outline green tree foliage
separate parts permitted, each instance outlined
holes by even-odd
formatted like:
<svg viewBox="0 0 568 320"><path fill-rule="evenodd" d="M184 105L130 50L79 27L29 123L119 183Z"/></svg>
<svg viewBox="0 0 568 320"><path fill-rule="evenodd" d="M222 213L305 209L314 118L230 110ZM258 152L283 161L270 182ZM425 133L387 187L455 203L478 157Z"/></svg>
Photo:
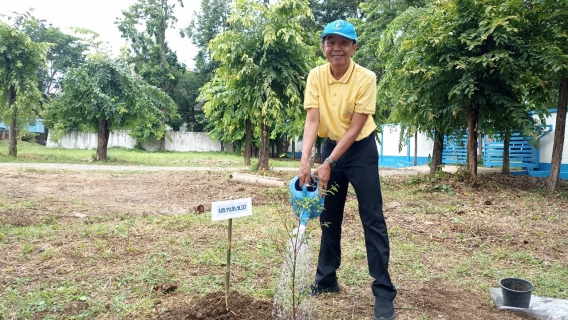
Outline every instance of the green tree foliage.
<svg viewBox="0 0 568 320"><path fill-rule="evenodd" d="M409 8L414 7L418 8L423 7L429 0L368 0L360 4L360 9L364 18L353 20L357 28L359 37L358 41L359 45L357 52L354 58L358 63L375 72L379 81L383 75L385 66L389 62L384 59L379 59L379 52L380 42L382 38L382 34L393 20ZM382 126L389 116L392 109L391 101L383 96L378 95L377 104L377 112L373 115L377 126L377 130L381 130ZM410 29L407 25L404 29L408 30ZM414 23L414 20L408 23ZM403 132L409 133L407 130Z"/></svg>
<svg viewBox="0 0 568 320"><path fill-rule="evenodd" d="M321 32L326 25L331 22L340 19L345 20L355 18L362 18L362 13L359 9L359 5L364 1L358 0L309 0L309 6L313 14L313 20L306 20L313 25L313 29L317 32Z"/></svg>
<svg viewBox="0 0 568 320"><path fill-rule="evenodd" d="M264 5L248 0L236 0L236 9L229 19L230 28L217 36L210 44L212 59L220 63L214 78L203 87L200 97L205 100L204 111L212 126L210 133L215 138L232 143L242 141L247 131L248 124L256 137L260 137L259 156L259 169L268 169L268 140L288 134L292 137L299 136L303 127L304 114L302 106L305 78L310 68L310 59L315 55L311 47L304 42L306 35L297 19L309 17L310 13L307 0L282 0L273 5Z"/></svg>
<svg viewBox="0 0 568 320"><path fill-rule="evenodd" d="M421 8L425 6L427 2L431 2L431 0L368 0L361 3L360 8L361 12L365 18L354 21L359 35L359 47L356 56L358 63L375 72L380 80L385 62L380 60L377 51L382 33L392 21L410 7Z"/></svg>
<svg viewBox="0 0 568 320"><path fill-rule="evenodd" d="M25 25L24 30L33 42L46 42L52 44L47 53L47 64L39 69L39 89L42 94L43 102L48 102L50 98L54 97L57 92L61 90L61 82L69 68L76 67L85 60L85 52L89 46L79 38L62 32L57 28L49 24L48 26L44 20L39 20L37 23Z"/></svg>
<svg viewBox="0 0 568 320"><path fill-rule="evenodd" d="M23 30L26 25L33 25L38 22L27 13L13 17L8 17L15 22L11 25L1 21L0 22L0 110L3 119L9 119L10 133L9 155L17 157L17 134L19 129L35 122L34 109L39 105L40 93L38 89L38 82L37 71L46 64L46 53L49 48L49 43L34 43Z"/></svg>
<svg viewBox="0 0 568 320"><path fill-rule="evenodd" d="M70 70L63 82L64 91L45 107L43 114L47 126L55 129L54 139L58 137L69 130L76 128L82 131L91 132L98 132L97 160L107 161L107 154L108 138L112 130L127 129L132 130L130 134L141 141L148 139L152 135L159 139L165 135L166 127L163 123L163 110L173 117L177 116L174 103L169 96L159 89L148 84L131 70L124 61L114 61L103 55L94 55L78 67Z"/></svg>
<svg viewBox="0 0 568 320"><path fill-rule="evenodd" d="M188 27L184 30L184 34L191 38L193 44L200 48L195 58L196 68L199 73L208 74L207 81L208 81L219 64L211 61L208 46L209 42L213 39L220 33L224 31L228 28L228 19L231 13L230 0L201 0L201 10L195 13L193 18Z"/></svg>
<svg viewBox="0 0 568 320"><path fill-rule="evenodd" d="M178 120L179 123L173 123L173 127L178 128L184 123L188 132L203 132L208 123L205 118L202 108L203 103L198 101L199 90L207 81L205 80L206 76L201 73L193 71L186 71L178 74L178 81L171 94L172 99L178 104L178 111L181 117Z"/></svg>
<svg viewBox="0 0 568 320"><path fill-rule="evenodd" d="M178 2L183 8L183 2L179 0L139 0L127 10L122 11L123 19L118 18L116 23L124 38L128 39L130 43L129 61L134 63L136 73L141 75L147 82L161 89L167 94L171 94L177 84L178 78L185 69L178 63L176 54L167 46L166 35L167 30L173 27L177 19L174 15L174 8ZM170 115L165 112L163 121L166 125L172 123ZM165 151L165 140L161 139L160 151Z"/></svg>
<svg viewBox="0 0 568 320"><path fill-rule="evenodd" d="M530 93L527 97L528 101L537 106L549 106L555 102L557 110L549 183L549 188L551 192L557 189L565 137L566 117L568 102L568 2L551 0L528 0L526 1L516 1L508 2L506 8L511 15L519 16L514 27L521 29L525 36L526 53L524 57L526 62L527 69L533 71L537 76L535 80L527 82L525 90Z"/></svg>
<svg viewBox="0 0 568 320"><path fill-rule="evenodd" d="M404 22L398 24L399 28L390 30L390 39L396 51L395 55L399 65L388 66L383 81L391 84L381 84L386 88L390 88L390 97L396 105L396 119L418 126L424 123L423 129L434 129L432 120L439 121L447 129L468 128L468 164L473 182L477 177L477 152L476 143L479 130L493 130L505 134L510 133L506 128L518 129L534 125L523 100L522 83L524 72L522 58L524 52L521 46L524 40L518 29L511 26L516 17L500 10L502 3L497 0L442 0L424 11L412 11L397 18L409 23L413 19L420 19L409 26L412 30L403 28Z"/></svg>
<svg viewBox="0 0 568 320"><path fill-rule="evenodd" d="M208 46L209 42L219 34L228 28L228 19L231 13L230 0L201 0L201 4L200 11L196 12L190 24L183 30L182 35L187 35L192 42L198 49L195 59L195 73L191 77L190 87L186 85L180 90L184 91L189 88L200 88L210 81L219 65L219 62L211 60ZM195 99L188 101L188 108L179 111L184 118L187 114L186 122L189 127L203 129L209 125L209 121L203 115L201 108L203 102L197 100L198 92L198 90L188 94ZM193 97L195 93L197 96Z"/></svg>

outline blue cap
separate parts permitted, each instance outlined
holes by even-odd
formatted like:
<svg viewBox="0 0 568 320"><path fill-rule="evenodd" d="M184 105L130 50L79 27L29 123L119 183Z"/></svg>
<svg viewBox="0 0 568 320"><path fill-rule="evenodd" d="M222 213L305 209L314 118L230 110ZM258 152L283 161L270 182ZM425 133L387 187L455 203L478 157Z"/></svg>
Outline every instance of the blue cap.
<svg viewBox="0 0 568 320"><path fill-rule="evenodd" d="M357 36L354 25L344 20L337 20L326 25L323 32L320 36L320 39L328 35L337 35L357 42Z"/></svg>

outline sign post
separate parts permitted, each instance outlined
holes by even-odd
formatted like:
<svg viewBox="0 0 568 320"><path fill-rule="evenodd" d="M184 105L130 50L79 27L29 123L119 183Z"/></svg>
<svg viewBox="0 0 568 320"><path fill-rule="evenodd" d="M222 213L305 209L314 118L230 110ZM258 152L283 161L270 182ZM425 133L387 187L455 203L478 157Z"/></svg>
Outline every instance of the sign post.
<svg viewBox="0 0 568 320"><path fill-rule="evenodd" d="M231 257L232 235L232 219L234 218L252 215L252 203L251 198L246 198L242 199L216 202L212 202L212 221L224 220L228 219L228 233L227 254L227 258L225 280L225 296L226 308L229 312L230 304L229 296L230 292L230 273Z"/></svg>
<svg viewBox="0 0 568 320"><path fill-rule="evenodd" d="M230 296L230 272L231 256L231 252L232 230L232 217L228 222L228 235L227 256L226 270L225 279L225 294L226 306L228 312L230 308L229 294Z"/></svg>

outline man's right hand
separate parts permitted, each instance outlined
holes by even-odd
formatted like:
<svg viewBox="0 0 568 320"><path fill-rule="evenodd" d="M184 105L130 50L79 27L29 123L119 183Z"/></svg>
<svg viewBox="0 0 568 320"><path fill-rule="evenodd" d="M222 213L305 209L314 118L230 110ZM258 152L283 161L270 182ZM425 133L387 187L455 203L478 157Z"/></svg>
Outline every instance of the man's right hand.
<svg viewBox="0 0 568 320"><path fill-rule="evenodd" d="M300 165L299 174L298 174L300 186L301 187L305 186L303 185L308 185L310 184L311 176L310 177L311 171L311 167L309 161L310 160L301 160Z"/></svg>

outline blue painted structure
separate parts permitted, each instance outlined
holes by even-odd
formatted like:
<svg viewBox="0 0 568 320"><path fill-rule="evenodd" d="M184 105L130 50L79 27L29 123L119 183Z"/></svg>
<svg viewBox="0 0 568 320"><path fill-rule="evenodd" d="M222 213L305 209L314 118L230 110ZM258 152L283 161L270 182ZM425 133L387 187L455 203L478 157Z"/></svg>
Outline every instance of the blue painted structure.
<svg viewBox="0 0 568 320"><path fill-rule="evenodd" d="M466 133L465 135L453 136L449 137L444 135L444 148L442 154L442 164L467 164L467 143L468 137Z"/></svg>
<svg viewBox="0 0 568 320"><path fill-rule="evenodd" d="M45 127L43 123L40 119L37 119L35 125L32 125L28 126L28 130L29 132L38 133L44 133L45 131Z"/></svg>
<svg viewBox="0 0 568 320"><path fill-rule="evenodd" d="M36 121L34 125L32 125L28 126L27 130L30 132L37 133L44 133L45 131L45 127L41 119L36 119ZM9 128L10 127L5 124L6 123L0 122L0 132L4 130L8 130Z"/></svg>
<svg viewBox="0 0 568 320"><path fill-rule="evenodd" d="M517 167L529 170L530 171L540 169L540 151L538 147L541 138L552 131L552 126L548 125L546 128L536 139L532 137L525 137L518 133L511 136L509 144L509 162L510 167ZM492 137L486 136L484 140L484 165L488 167L502 166L503 162L504 142L499 136Z"/></svg>

